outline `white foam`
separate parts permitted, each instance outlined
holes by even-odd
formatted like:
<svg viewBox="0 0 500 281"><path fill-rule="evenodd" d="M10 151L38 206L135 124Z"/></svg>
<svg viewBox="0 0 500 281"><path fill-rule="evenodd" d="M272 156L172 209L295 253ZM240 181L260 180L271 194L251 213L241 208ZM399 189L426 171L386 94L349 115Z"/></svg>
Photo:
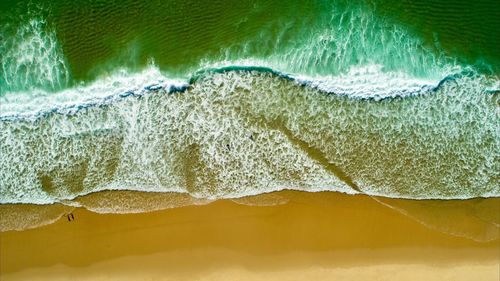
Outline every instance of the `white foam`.
<svg viewBox="0 0 500 281"><path fill-rule="evenodd" d="M498 114L492 95L484 95L485 85L481 76L462 76L443 84L431 94L414 98L389 100L384 102L350 99L325 94L309 87L301 87L288 79L264 72L232 72L210 74L198 80L183 93L171 95L167 90L146 91L138 98L126 96L103 107L94 106L71 116L60 114L47 116L36 121L21 119L0 123L0 203L51 203L102 190L135 190L153 192L178 192L205 199L235 198L286 189L310 191L358 192L334 170L343 170L364 193L384 196L421 199L426 198L468 198L480 196L498 196L500 191L492 179L498 165Z"/></svg>
<svg viewBox="0 0 500 281"><path fill-rule="evenodd" d="M31 18L17 28L14 36L5 36L5 40L0 43L2 74L3 81L0 85L0 94L13 89L22 89L27 90L39 88L44 88L54 90L65 86L69 80L69 73L62 50L58 44L56 33L48 27L46 20L40 17L35 13L30 13Z"/></svg>
<svg viewBox="0 0 500 281"><path fill-rule="evenodd" d="M6 117L10 116L17 117L29 118L41 113L59 109L70 111L80 106L84 106L92 104L97 104L105 100L127 92L139 94L144 91L146 87L170 88L171 86L178 87L187 86L186 82L168 79L162 75L158 68L154 66L150 66L141 72L135 73L131 73L125 69L120 69L108 76L104 76L94 82L87 85L82 85L53 93L42 90L32 90L25 92L9 92L0 97L0 117Z"/></svg>
<svg viewBox="0 0 500 281"><path fill-rule="evenodd" d="M101 103L105 100L109 101L121 94L128 93L140 94L148 87L155 89L163 88L168 90L172 87L181 88L189 86L187 82L179 79L169 79L155 66L151 65L140 72L131 72L125 69L119 69L108 76L104 76L91 83L55 92L50 92L43 90L33 90L22 92L9 92L0 97L0 117L12 117L33 118L41 113L55 110L68 112L76 108ZM277 70L273 70L277 73L295 80L300 84L304 84L323 91L340 95L345 95L355 98L365 98L381 99L391 97L422 94L438 86L439 80L426 80L414 78L404 73L383 72L381 65L367 65L360 67L353 67L346 73L335 76L323 76L317 75L313 77L299 74L287 74ZM265 67L271 69L269 64L261 60L248 59L235 61L221 61L215 64L205 65L206 69L214 69L235 66L253 68Z"/></svg>
<svg viewBox="0 0 500 281"><path fill-rule="evenodd" d="M357 98L364 99L373 99L377 100L399 96L418 95L428 92L437 86L440 80L423 79L413 78L406 74L401 72L390 72L386 73L382 71L383 65L368 65L360 67L352 67L347 73L336 76L322 77L310 77L302 75L295 76L299 82L318 89L325 92Z"/></svg>

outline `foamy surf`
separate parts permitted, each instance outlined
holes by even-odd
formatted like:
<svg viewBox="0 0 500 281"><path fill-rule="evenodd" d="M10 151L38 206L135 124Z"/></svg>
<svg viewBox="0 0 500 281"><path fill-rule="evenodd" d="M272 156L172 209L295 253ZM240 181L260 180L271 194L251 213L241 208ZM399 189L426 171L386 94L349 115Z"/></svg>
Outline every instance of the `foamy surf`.
<svg viewBox="0 0 500 281"><path fill-rule="evenodd" d="M156 66L152 65L140 72L135 73L122 69L91 83L55 92L51 92L44 90L37 90L10 92L0 96L0 120L21 118L34 119L53 112L64 114L70 114L87 107L104 105L131 95L142 95L148 92L163 90L169 92L181 92L187 90L190 84L203 77L212 73L220 73L231 71L268 72L301 85L317 89L323 92L338 95L345 95L351 98L380 100L387 98L402 97L410 95L417 95L432 91L439 85L440 80L427 80L412 78L402 73L386 73L381 70L382 66L378 65L372 65L361 67L352 67L348 73L337 76L318 76L314 77L298 74L288 73L265 66L245 64L203 69L194 72L189 79L170 79L167 74L163 74ZM251 60L252 63L259 63L259 60Z"/></svg>
<svg viewBox="0 0 500 281"><path fill-rule="evenodd" d="M26 203L45 204L70 200L82 195L105 190L133 190L151 192L178 192L202 199L236 198L288 189L312 192L332 191L414 199L458 199L500 196L500 191L493 175L498 168L498 114L494 95L486 94L485 78L480 75L466 72L448 77L434 85L422 86L407 97L394 99L393 92L380 102L376 84L373 95L338 95L319 90L321 83L313 84L270 69L233 67L200 72L191 82L170 82L154 68L145 71L145 75L122 75L117 79L99 81L81 89L90 95L78 95L69 90L62 91L60 104L46 104L38 110L32 107L12 107L8 115L2 112L0 153L1 203Z"/></svg>
<svg viewBox="0 0 500 281"><path fill-rule="evenodd" d="M56 92L51 92L43 90L33 90L26 92L8 92L0 97L0 120L20 118L35 119L52 112L56 112L64 114L70 114L87 107L104 105L130 95L142 95L144 92L162 89L170 90L186 88L188 84L180 80L169 79L162 75L158 68L154 67L150 67L138 73L132 73L125 69L119 70L109 76L104 77L87 85L82 85L72 88L66 89Z"/></svg>
<svg viewBox="0 0 500 281"><path fill-rule="evenodd" d="M39 88L58 90L68 85L70 76L66 61L61 49L58 43L56 33L47 26L46 20L39 16L35 15L19 26L14 31L10 25L0 25L0 36L9 32L15 34L11 36L5 36L0 43L0 51L2 54L0 58L0 62L2 70L2 81L0 81L0 95L7 91L13 90L17 91L21 90L28 91Z"/></svg>

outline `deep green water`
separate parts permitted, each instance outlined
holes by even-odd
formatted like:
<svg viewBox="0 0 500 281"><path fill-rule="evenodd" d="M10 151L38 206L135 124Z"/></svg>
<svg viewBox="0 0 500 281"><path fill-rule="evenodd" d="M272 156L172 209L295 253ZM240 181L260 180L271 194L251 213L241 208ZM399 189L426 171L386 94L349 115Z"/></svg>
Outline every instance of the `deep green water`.
<svg viewBox="0 0 500 281"><path fill-rule="evenodd" d="M183 77L207 63L218 63L224 60L261 59L285 72L329 75L344 71L352 65L367 63L381 63L389 70L405 70L419 76L436 75L436 65L455 60L461 65L473 65L481 71L498 73L500 69L500 6L497 1L391 1L387 0L369 1L231 1L65 1L2 1L0 11L3 74L9 79L1 83L1 92L38 87L54 89L72 85L76 82L91 81L118 68L141 69L152 61L168 74ZM46 57L44 61L33 61L29 56ZM27 75L28 68L40 68Z"/></svg>
<svg viewBox="0 0 500 281"><path fill-rule="evenodd" d="M500 196L498 177L500 153L499 81L500 65L500 4L496 1L317 1L38 1L1 1L0 6L0 203L52 203L101 190L116 189L187 193L203 198L239 197L289 188L308 191L331 190L394 197L456 199Z"/></svg>

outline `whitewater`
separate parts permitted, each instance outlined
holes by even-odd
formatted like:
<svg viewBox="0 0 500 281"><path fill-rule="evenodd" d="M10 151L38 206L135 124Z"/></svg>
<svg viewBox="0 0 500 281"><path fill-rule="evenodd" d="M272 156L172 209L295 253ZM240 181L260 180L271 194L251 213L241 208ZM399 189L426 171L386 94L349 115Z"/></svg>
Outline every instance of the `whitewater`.
<svg viewBox="0 0 500 281"><path fill-rule="evenodd" d="M139 70L118 66L90 81L73 81L63 50L58 44L57 34L38 13L17 27L6 26L14 36L2 40L2 78L0 92L0 203L23 203L46 204L69 201L84 195L106 190L127 190L185 194L202 199L237 198L288 189L311 192L326 191L415 199L459 199L500 196L498 177L500 167L499 77L493 74L486 74L424 47L422 43L399 26L386 26L374 16L359 9L348 9L330 16L327 26L313 26L314 32L305 32L306 38L273 49L268 55L254 54L255 45L269 45L262 35L233 45L214 56L201 59L197 64L179 67L180 71L164 70L152 61ZM282 33L271 40L284 41L286 36Z"/></svg>

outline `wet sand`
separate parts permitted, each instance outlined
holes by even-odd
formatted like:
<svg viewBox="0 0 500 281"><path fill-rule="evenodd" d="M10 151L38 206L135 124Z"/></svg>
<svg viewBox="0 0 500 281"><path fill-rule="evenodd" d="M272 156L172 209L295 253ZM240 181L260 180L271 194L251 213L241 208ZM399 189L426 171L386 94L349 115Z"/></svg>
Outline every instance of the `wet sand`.
<svg viewBox="0 0 500 281"><path fill-rule="evenodd" d="M0 266L1 280L246 280L479 280L499 280L500 253L498 235L498 217L494 212L499 205L499 198L457 201L419 201L373 198L362 195L354 196L328 192L308 193L286 191L264 196L233 201L223 200L197 206L189 206L138 214L98 214L82 208L73 209L74 221L68 221L65 216L52 224L24 231L5 231L0 234Z"/></svg>

